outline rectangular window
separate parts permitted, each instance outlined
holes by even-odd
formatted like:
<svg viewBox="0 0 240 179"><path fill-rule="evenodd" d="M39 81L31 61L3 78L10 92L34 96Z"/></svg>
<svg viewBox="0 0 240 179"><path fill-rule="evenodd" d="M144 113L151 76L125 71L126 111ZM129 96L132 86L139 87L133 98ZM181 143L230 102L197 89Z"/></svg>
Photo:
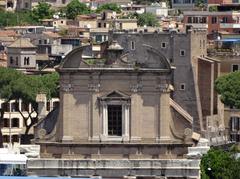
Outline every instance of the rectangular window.
<svg viewBox="0 0 240 179"><path fill-rule="evenodd" d="M3 105L1 106L4 111L6 112L10 112L10 103L5 102L1 104Z"/></svg>
<svg viewBox="0 0 240 179"><path fill-rule="evenodd" d="M3 121L3 127L9 127L10 123L8 118L4 118Z"/></svg>
<svg viewBox="0 0 240 179"><path fill-rule="evenodd" d="M13 64L14 61L12 56L10 56L10 64Z"/></svg>
<svg viewBox="0 0 240 179"><path fill-rule="evenodd" d="M42 44L42 40L39 40L39 44Z"/></svg>
<svg viewBox="0 0 240 179"><path fill-rule="evenodd" d="M228 18L227 17L223 17L222 19L222 23L228 23Z"/></svg>
<svg viewBox="0 0 240 179"><path fill-rule="evenodd" d="M193 17L193 23L198 23L198 17Z"/></svg>
<svg viewBox="0 0 240 179"><path fill-rule="evenodd" d="M25 2L25 8L28 8L29 6L27 2Z"/></svg>
<svg viewBox="0 0 240 179"><path fill-rule="evenodd" d="M24 57L24 65L29 65L29 57Z"/></svg>
<svg viewBox="0 0 240 179"><path fill-rule="evenodd" d="M180 56L185 56L185 50L180 50Z"/></svg>
<svg viewBox="0 0 240 179"><path fill-rule="evenodd" d="M180 90L185 90L185 83L181 83L180 86Z"/></svg>
<svg viewBox="0 0 240 179"><path fill-rule="evenodd" d="M135 42L133 41L131 41L131 50L135 50Z"/></svg>
<svg viewBox="0 0 240 179"><path fill-rule="evenodd" d="M166 43L164 42L162 43L161 44L161 48L166 48Z"/></svg>
<svg viewBox="0 0 240 179"><path fill-rule="evenodd" d="M19 127L19 119L17 118L12 118L12 124L11 122L12 127L20 128Z"/></svg>
<svg viewBox="0 0 240 179"><path fill-rule="evenodd" d="M4 135L3 137L3 141L4 143L8 143L9 141L9 136L8 135Z"/></svg>
<svg viewBox="0 0 240 179"><path fill-rule="evenodd" d="M231 130L234 131L238 131L239 129L239 118L237 117L231 117Z"/></svg>
<svg viewBox="0 0 240 179"><path fill-rule="evenodd" d="M98 26L98 28L101 28L101 23L99 21Z"/></svg>
<svg viewBox="0 0 240 179"><path fill-rule="evenodd" d="M47 101L46 107L47 109L45 110L50 111L51 109L51 105L50 101Z"/></svg>
<svg viewBox="0 0 240 179"><path fill-rule="evenodd" d="M192 17L188 17L188 23L192 23Z"/></svg>
<svg viewBox="0 0 240 179"><path fill-rule="evenodd" d="M117 136L122 136L122 106L120 105L108 105L107 109L108 113L108 135Z"/></svg>
<svg viewBox="0 0 240 179"><path fill-rule="evenodd" d="M212 17L212 24L216 24L217 22L217 17Z"/></svg>
<svg viewBox="0 0 240 179"><path fill-rule="evenodd" d="M235 64L233 64L232 67L232 72L238 71L239 69L239 65Z"/></svg>
<svg viewBox="0 0 240 179"><path fill-rule="evenodd" d="M12 142L19 142L19 136L17 135L13 135L12 138Z"/></svg>
<svg viewBox="0 0 240 179"><path fill-rule="evenodd" d="M18 57L16 57L16 65L18 65Z"/></svg>
<svg viewBox="0 0 240 179"><path fill-rule="evenodd" d="M104 23L104 28L106 28L106 23Z"/></svg>
<svg viewBox="0 0 240 179"><path fill-rule="evenodd" d="M11 103L11 112L15 112L19 110L19 103L17 102L13 102L15 103Z"/></svg>
<svg viewBox="0 0 240 179"><path fill-rule="evenodd" d="M45 44L47 44L47 40L45 38L44 43Z"/></svg>
<svg viewBox="0 0 240 179"><path fill-rule="evenodd" d="M206 17L202 17L201 22L203 23L207 23L207 18Z"/></svg>

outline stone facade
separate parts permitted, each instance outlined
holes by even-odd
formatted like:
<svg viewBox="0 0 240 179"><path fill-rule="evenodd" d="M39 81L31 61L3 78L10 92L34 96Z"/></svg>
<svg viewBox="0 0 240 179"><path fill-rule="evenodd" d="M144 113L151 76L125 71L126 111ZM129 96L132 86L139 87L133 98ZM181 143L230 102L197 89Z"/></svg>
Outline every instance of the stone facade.
<svg viewBox="0 0 240 179"><path fill-rule="evenodd" d="M76 48L65 57L64 61L58 69L60 76L60 113L55 127L50 133L46 133L40 126L36 127L36 131L41 131L41 135L36 135L36 143L41 145L41 156L45 162L52 158L61 163L64 159L79 159L80 164L84 159L91 163L94 159L99 164L106 163L105 160L120 160L119 169L123 169L122 161L141 163L148 159L155 159L163 167L165 161L172 162L178 161L183 164L189 147L199 140L200 136L197 132L204 134L208 127L207 122L217 119L220 114L219 110L215 111L219 101L213 89L213 83L218 74L220 68L217 61L206 56L206 32L199 30L191 30L186 33L168 32L124 32L120 31L110 34L108 47L103 59L85 59L81 57L85 47ZM198 177L199 167L194 168L198 171L191 176L191 169L186 166L180 169L181 176ZM46 168L41 171L36 168L37 164L34 160L29 166L29 171L45 174L48 170ZM111 172L111 177L121 175L111 163L113 169L106 168L105 172ZM167 164L164 176L171 177L179 177L166 172L173 166ZM79 167L78 176L83 175L85 171L89 175L92 175L87 171ZM145 174L156 169L155 165L153 168L147 168ZM137 168L134 168L135 175L141 175ZM159 176L163 169L157 167L160 173L155 174ZM100 172L100 176L109 176ZM61 169L56 173L61 176ZM181 173L187 169L188 174ZM207 90L203 85L209 85ZM95 165L94 171L98 171ZM140 169L144 172L144 166Z"/></svg>
<svg viewBox="0 0 240 179"><path fill-rule="evenodd" d="M173 89L171 84L173 69L169 62L162 53L149 46L140 47L145 53L145 59L140 58L136 59L129 54L125 54L124 49L113 40L111 45L109 45L106 60L100 59L94 62L81 58L83 47L75 49L67 55L63 63L59 69L61 85L60 91L60 115L56 126L55 135L46 143L43 136L36 142L41 144L41 151L42 157L70 158L74 157L83 158L172 158L182 158L187 151L187 147L193 144L191 137L193 119L183 108L170 98L170 94Z"/></svg>
<svg viewBox="0 0 240 179"><path fill-rule="evenodd" d="M206 122L206 117L212 117L217 115L222 124L223 122L223 108L213 87L214 81L220 74L220 63L215 59L207 57L206 32L203 30L191 29L184 33L178 33L174 31L166 33L167 32L157 32L153 33L145 31L137 32L115 32L108 38L117 40L124 49L124 53L127 53L133 59L141 62L148 58L148 54L144 50L145 45L162 53L172 66L176 67L173 72L171 80L174 87L174 90L171 95L173 100L179 104L193 119L193 130L200 133L204 134L207 129Z"/></svg>
<svg viewBox="0 0 240 179"><path fill-rule="evenodd" d="M8 67L24 69L27 69L32 68L32 69L36 68L36 46L33 45L29 40L22 38L21 38L17 40L9 46L7 48L8 62Z"/></svg>

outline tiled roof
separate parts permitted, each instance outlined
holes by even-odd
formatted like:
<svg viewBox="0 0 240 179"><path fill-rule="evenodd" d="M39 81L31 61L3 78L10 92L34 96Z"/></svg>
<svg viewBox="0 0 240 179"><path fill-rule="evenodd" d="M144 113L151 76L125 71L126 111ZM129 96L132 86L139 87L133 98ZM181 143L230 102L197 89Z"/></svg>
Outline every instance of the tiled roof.
<svg viewBox="0 0 240 179"><path fill-rule="evenodd" d="M57 33L52 32L48 31L42 33L48 36L54 38L58 38L62 36Z"/></svg>
<svg viewBox="0 0 240 179"><path fill-rule="evenodd" d="M5 37L9 36L14 37L12 36L17 36L16 32L12 30L0 30L0 37Z"/></svg>
<svg viewBox="0 0 240 179"><path fill-rule="evenodd" d="M33 48L37 47L33 45L28 39L24 38L20 38L18 39L10 45L7 47L16 48Z"/></svg>

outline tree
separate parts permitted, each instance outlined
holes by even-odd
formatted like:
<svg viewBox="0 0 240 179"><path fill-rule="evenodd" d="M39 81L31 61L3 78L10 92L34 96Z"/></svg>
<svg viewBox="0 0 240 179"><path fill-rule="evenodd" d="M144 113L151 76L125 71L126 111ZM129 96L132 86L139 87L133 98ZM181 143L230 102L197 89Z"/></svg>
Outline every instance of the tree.
<svg viewBox="0 0 240 179"><path fill-rule="evenodd" d="M0 27L10 26L23 25L33 25L37 24L37 21L32 17L32 13L31 11L27 11L13 12L3 11L1 12L0 10Z"/></svg>
<svg viewBox="0 0 240 179"><path fill-rule="evenodd" d="M51 5L45 2L38 2L38 4L32 11L32 15L33 19L37 21L47 18L52 18L52 17L54 13L55 12L51 9Z"/></svg>
<svg viewBox="0 0 240 179"><path fill-rule="evenodd" d="M221 95L221 101L225 104L229 106L235 107L239 109L240 109L240 72L235 72L219 77L215 82L215 88L217 92Z"/></svg>
<svg viewBox="0 0 240 179"><path fill-rule="evenodd" d="M102 5L96 9L96 13L99 13L105 10L111 10L117 12L115 13L120 13L121 12L121 8L115 3L107 3Z"/></svg>
<svg viewBox="0 0 240 179"><path fill-rule="evenodd" d="M154 14L150 13L144 13L142 14L141 14L137 16L137 22L139 26L145 26L143 25L150 26L159 26L159 23L157 18Z"/></svg>
<svg viewBox="0 0 240 179"><path fill-rule="evenodd" d="M203 0L196 0L195 2L195 6L201 9L203 9L205 6L205 1Z"/></svg>
<svg viewBox="0 0 240 179"><path fill-rule="evenodd" d="M75 19L76 16L82 14L89 14L91 12L89 8L83 3L79 2L79 0L73 0L67 5L66 10L66 17L69 19Z"/></svg>
<svg viewBox="0 0 240 179"><path fill-rule="evenodd" d="M201 172L201 178L206 179L223 179L227 178L231 179L239 178L240 176L239 170L240 168L240 160L235 158L234 152L229 152L218 149L210 149L207 154L202 157L200 166Z"/></svg>
<svg viewBox="0 0 240 179"><path fill-rule="evenodd" d="M46 93L48 99L54 97L58 97L58 89L59 77L58 73L47 74L42 76L38 75L34 76L35 75L26 75L20 72L13 69L5 68L0 68L0 97L6 100L4 102L8 102L11 100L16 100L16 102L19 102L20 98L23 102L23 104L31 104L33 110L29 111L25 111L29 114L25 115L20 109L17 109L23 119L26 128L25 132L25 136L27 136L32 126L37 123L38 119L38 109L37 111L38 106L36 100L36 95L41 92ZM1 120L2 122L2 117Z"/></svg>

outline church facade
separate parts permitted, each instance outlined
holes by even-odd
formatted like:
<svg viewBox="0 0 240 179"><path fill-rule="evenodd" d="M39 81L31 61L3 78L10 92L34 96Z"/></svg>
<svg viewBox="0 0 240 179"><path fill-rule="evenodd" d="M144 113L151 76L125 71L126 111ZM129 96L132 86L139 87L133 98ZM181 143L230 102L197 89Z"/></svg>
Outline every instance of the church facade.
<svg viewBox="0 0 240 179"><path fill-rule="evenodd" d="M41 146L41 155L44 157L69 158L73 157L86 158L150 158L182 158L187 152L187 147L193 145L192 136L192 125L193 121L192 117L177 104L174 100L170 98L170 94L173 89L171 82L173 69L168 61L161 52L151 47L147 46L144 47L147 59L141 62L133 60L128 55L123 53L123 49L116 41L112 41L107 50L107 59L82 59L82 52L84 47L77 48L67 55L62 65L58 70L60 74L60 112L58 120L56 124L55 135L49 140L53 143L39 139ZM46 136L40 138L46 138Z"/></svg>
<svg viewBox="0 0 240 179"><path fill-rule="evenodd" d="M198 141L210 124L217 121L219 126L221 118L220 110L214 111L219 103L213 89L214 80L218 75L219 63L213 59L204 56L206 47L204 40L206 33L202 31L190 31L186 33L168 32L156 32L152 33L144 32L117 32L110 36L108 45L101 58L82 58L85 48L84 46L75 49L67 55L58 69L60 76L60 101L59 112L54 118L54 123L51 129L44 127L51 120L42 120L36 127L35 143L41 145L41 159L29 161L29 171L42 175L51 172L55 175L76 175L80 176L99 175L105 177L118 177L126 175L144 176L149 175L172 177L199 177L199 159L186 159L189 147L195 146ZM198 48L198 40L201 40L201 48Z"/></svg>

